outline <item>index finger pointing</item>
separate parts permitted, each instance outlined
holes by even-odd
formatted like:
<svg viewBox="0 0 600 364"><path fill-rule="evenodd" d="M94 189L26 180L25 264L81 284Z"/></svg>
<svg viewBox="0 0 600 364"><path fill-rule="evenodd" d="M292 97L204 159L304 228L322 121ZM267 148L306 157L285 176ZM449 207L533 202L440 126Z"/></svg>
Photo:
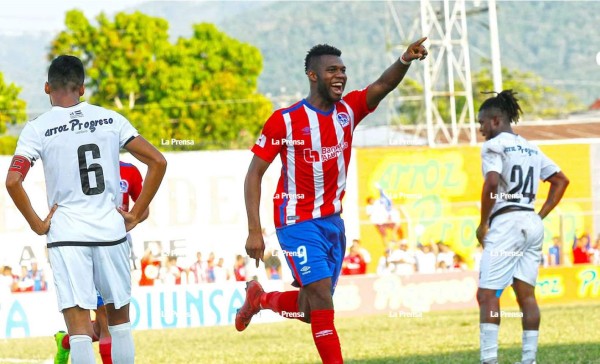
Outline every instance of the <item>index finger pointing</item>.
<svg viewBox="0 0 600 364"><path fill-rule="evenodd" d="M422 38L421 38L414 43L415 45L420 46L427 38L428 37L424 37Z"/></svg>
<svg viewBox="0 0 600 364"><path fill-rule="evenodd" d="M259 266L259 259L257 258L255 258L256 268L260 267Z"/></svg>

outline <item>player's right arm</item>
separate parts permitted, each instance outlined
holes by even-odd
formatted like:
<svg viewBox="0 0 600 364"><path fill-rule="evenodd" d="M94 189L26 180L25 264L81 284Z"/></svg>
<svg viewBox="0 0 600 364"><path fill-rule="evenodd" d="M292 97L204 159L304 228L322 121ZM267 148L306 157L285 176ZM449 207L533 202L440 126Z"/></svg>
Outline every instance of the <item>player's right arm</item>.
<svg viewBox="0 0 600 364"><path fill-rule="evenodd" d="M285 132L285 126L281 112L275 111L267 121L264 126L261 135L251 150L254 154L249 167L244 184L244 192L248 223L248 236L245 247L248 256L256 260L256 267L259 267L259 261L264 259L265 244L262 235L262 228L260 220L260 208L261 186L263 176L266 171L272 162L282 149L281 144L273 141L280 140L286 137Z"/></svg>
<svg viewBox="0 0 600 364"><path fill-rule="evenodd" d="M254 155L251 162L245 179L244 190L245 201L248 223L248 236L245 247L248 256L256 260L256 265L258 268L259 260L263 260L265 247L259 213L260 209L261 185L264 174L270 165L270 163L262 159L256 155Z"/></svg>
<svg viewBox="0 0 600 364"><path fill-rule="evenodd" d="M127 232L141 222L145 212L148 208L151 201L157 192L166 171L167 162L163 155L151 144L142 137L138 136L125 145L125 149L129 151L133 156L143 163L147 165L147 171L145 176L141 193L130 212L118 211L124 216Z"/></svg>
<svg viewBox="0 0 600 364"><path fill-rule="evenodd" d="M545 181L551 184L546 200L543 205L539 213L538 213L542 219L544 218L555 208L562 198L570 181L562 171L552 175L552 176L546 179Z"/></svg>
<svg viewBox="0 0 600 364"><path fill-rule="evenodd" d="M43 235L47 233L50 227L51 219L58 206L54 205L45 219L43 220L39 217L33 208L30 200L22 184L23 181L31 165L29 159L19 155L15 155L9 168L6 180L6 187L9 194L18 209L29 224L31 229L38 235Z"/></svg>

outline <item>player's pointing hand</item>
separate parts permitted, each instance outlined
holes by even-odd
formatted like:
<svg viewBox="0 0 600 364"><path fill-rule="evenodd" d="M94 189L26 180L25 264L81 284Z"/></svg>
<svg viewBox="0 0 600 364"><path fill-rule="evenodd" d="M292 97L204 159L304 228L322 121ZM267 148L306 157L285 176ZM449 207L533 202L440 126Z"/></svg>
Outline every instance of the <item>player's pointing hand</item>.
<svg viewBox="0 0 600 364"><path fill-rule="evenodd" d="M425 59L428 54L427 50L423 44L428 37L424 37L409 45L406 50L404 54L402 55L402 59L406 62L410 62L417 59L421 60Z"/></svg>
<svg viewBox="0 0 600 364"><path fill-rule="evenodd" d="M265 247L264 238L263 240L262 232L250 232L247 239L245 247L247 253L249 257L256 260L256 267L258 268L259 264L259 260L263 260Z"/></svg>

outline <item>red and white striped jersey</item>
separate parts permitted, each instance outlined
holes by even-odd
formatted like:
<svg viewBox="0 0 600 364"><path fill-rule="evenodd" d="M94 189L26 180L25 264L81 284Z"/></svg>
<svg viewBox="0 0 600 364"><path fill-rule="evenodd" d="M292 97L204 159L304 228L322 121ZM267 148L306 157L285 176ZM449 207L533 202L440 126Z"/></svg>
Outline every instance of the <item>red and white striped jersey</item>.
<svg viewBox="0 0 600 364"><path fill-rule="evenodd" d="M353 131L360 121L373 110L369 110L366 101L367 88L359 91L352 91L335 104L331 110L324 112L315 108L304 99L289 107L275 111L265 124L261 135L251 151L270 164L279 153L282 161L282 172L273 198L275 227L281 227L342 212L341 202L345 192L347 170L350 160Z"/></svg>

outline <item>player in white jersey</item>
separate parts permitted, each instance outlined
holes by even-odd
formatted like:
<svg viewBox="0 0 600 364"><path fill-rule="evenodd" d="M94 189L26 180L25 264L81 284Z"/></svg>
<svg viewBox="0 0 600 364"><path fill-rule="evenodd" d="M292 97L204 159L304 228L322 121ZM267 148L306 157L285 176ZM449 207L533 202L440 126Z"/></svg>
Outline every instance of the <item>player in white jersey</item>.
<svg viewBox="0 0 600 364"><path fill-rule="evenodd" d="M535 297L535 286L542 255L542 247L544 232L542 219L548 215L562 198L569 182L558 166L542 153L539 148L513 132L510 123L518 121L521 110L512 90L505 90L484 102L480 108L478 116L481 132L486 140L481 151L484 180L481 201L481 218L476 237L484 248L481 262L479 287L477 297L480 308L480 357L482 364L497 363L498 333L502 313L499 306L499 298L504 288L512 285L522 314L523 340L522 364L534 364L536 359L540 313ZM533 210L540 179L550 183L550 189L546 200L538 213Z"/></svg>
<svg viewBox="0 0 600 364"><path fill-rule="evenodd" d="M129 316L129 305L131 293L131 279L129 265L130 250L125 234L139 223L159 187L166 169L166 162L161 153L139 135L127 119L115 112L79 101L84 92L84 71L82 62L76 57L62 55L53 60L49 68L45 91L49 96L52 109L26 125L21 133L6 181L8 193L35 233L47 236L48 253L53 272L59 307L64 316L70 338L72 364L95 362L92 346L92 327L88 311L97 307L97 288L106 303L109 329L112 339L112 357L114 363L134 363L134 349ZM132 210L128 212L117 209L120 199L119 148L124 148L149 167L142 191ZM43 160L48 206L52 206L47 217L43 221L36 213L22 184L29 169L39 159Z"/></svg>

